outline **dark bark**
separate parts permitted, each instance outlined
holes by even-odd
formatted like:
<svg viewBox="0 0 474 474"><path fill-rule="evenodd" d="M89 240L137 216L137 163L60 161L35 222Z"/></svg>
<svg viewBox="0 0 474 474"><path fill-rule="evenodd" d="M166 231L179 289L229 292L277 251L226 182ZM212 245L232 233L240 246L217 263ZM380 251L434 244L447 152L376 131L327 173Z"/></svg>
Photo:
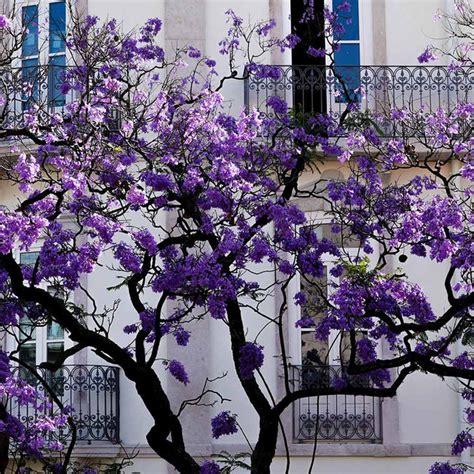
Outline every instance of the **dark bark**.
<svg viewBox="0 0 474 474"><path fill-rule="evenodd" d="M11 254L0 256L0 268L4 269L9 275L13 292L20 300L34 302L42 306L54 320L69 332L70 339L81 345L95 349L99 355L104 354L106 359L121 367L126 377L135 383L137 391L155 422L147 437L151 448L161 457L176 468L179 472L192 474L199 471L199 466L190 455L186 452L180 422L176 415L172 412L169 401L157 375L152 368L142 366L132 359L125 350L108 338L83 326L72 313L68 310L63 301L57 298L40 288L30 287L25 286L21 269ZM171 435L171 442L167 439Z"/></svg>
<svg viewBox="0 0 474 474"><path fill-rule="evenodd" d="M270 474L270 467L275 454L278 435L278 416L271 414L260 418L259 435L255 448L251 456L251 474Z"/></svg>
<svg viewBox="0 0 474 474"><path fill-rule="evenodd" d="M0 474L6 472L9 460L8 454L9 448L9 436L4 432L0 432ZM0 403L0 420L5 421L7 414L5 406L3 403Z"/></svg>

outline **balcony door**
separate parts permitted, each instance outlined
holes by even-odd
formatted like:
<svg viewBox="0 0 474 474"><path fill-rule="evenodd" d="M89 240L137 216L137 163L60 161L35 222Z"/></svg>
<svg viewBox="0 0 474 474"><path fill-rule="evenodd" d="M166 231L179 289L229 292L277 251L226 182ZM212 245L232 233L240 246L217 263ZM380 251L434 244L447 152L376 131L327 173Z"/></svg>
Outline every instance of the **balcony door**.
<svg viewBox="0 0 474 474"><path fill-rule="evenodd" d="M324 28L324 18L323 14L324 0L291 0L291 25L292 33L296 34L301 40L292 51L293 104L296 115L300 115L303 121L306 115L313 115L317 113L325 113L327 109L326 98L325 57L318 57L308 54L308 48L325 49L325 38L322 32Z"/></svg>
<svg viewBox="0 0 474 474"><path fill-rule="evenodd" d="M65 336L64 329L56 322L46 315L33 315L26 312L20 320L18 329L19 359L27 364L31 367L37 367L44 362L55 362L59 354L63 352L65 348ZM44 370L42 374L57 393L61 391L60 385L62 384L62 368L53 373ZM21 252L19 256L20 265L34 267L39 254L36 250L27 252ZM22 378L33 385L37 385L39 381L25 368L20 368L20 374ZM60 290L52 286L48 286L47 291L56 296Z"/></svg>
<svg viewBox="0 0 474 474"><path fill-rule="evenodd" d="M294 439L301 442L317 439L329 441L353 441L372 442L380 440L380 401L372 397L358 396L334 395L330 396L308 397L297 401L294 406ZM322 389L336 386L348 380L346 370L350 354L350 340L348 332L331 330L326 338L317 338L315 326L304 328L296 328L290 347L293 359L292 375L295 387L303 389ZM299 275L293 285L292 291L301 292L305 295L305 303L290 310L296 320L303 317L313 320L316 327L324 317L328 300L341 278L332 276L331 271L337 263L333 257L323 257L324 271L320 278L309 277L305 275ZM360 254L360 241L342 230L340 234L332 232L330 223L322 221L313 226L319 238L327 238L337 244L349 258ZM349 379L351 384L367 385L369 381L366 376ZM365 336L364 332L360 331L356 333L356 340Z"/></svg>

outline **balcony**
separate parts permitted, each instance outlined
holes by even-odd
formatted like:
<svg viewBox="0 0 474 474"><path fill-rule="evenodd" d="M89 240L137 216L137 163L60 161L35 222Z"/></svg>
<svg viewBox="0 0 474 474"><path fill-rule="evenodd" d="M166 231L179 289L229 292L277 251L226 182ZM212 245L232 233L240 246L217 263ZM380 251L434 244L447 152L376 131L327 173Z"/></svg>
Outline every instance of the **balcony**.
<svg viewBox="0 0 474 474"><path fill-rule="evenodd" d="M62 87L65 76L69 76L69 82L72 84L76 83L79 90L85 84L85 90L94 89L104 77L97 73L84 70L84 68L55 65L48 65L44 66L30 66L19 68L0 68L0 129L16 129L24 127L28 120L28 110L33 107L37 107L39 112L37 118L40 125L48 125L53 122L55 114L63 115L68 112L67 105L73 101L80 99L81 106L85 109L84 101L88 102L88 93L84 91L80 93L72 89L66 92ZM113 110L106 117L103 123L109 130L114 131L118 130L122 124L118 111Z"/></svg>
<svg viewBox="0 0 474 474"><path fill-rule="evenodd" d="M381 400L377 397L345 395L318 396L300 399L293 404L293 419L294 427L293 432L295 441L302 443L317 440L322 441L379 443L382 439L381 420ZM339 366L311 366L291 366L293 386L295 390L302 389L315 389L333 386L335 381L343 376L343 369ZM371 386L369 379L365 376L351 377L351 384L358 386Z"/></svg>
<svg viewBox="0 0 474 474"><path fill-rule="evenodd" d="M266 105L268 98L276 95L286 100L303 123L309 116L320 113L339 119L350 101L359 104L359 114L378 118L379 126L386 136L400 136L408 131L401 128L396 129L389 121L390 111L394 108L412 111L422 111L426 116L441 107L449 111L459 102L474 101L474 67L466 67L451 69L445 66L338 66L333 68L322 66L275 66L275 79L261 78L251 73L245 82L244 99L248 110L254 107L265 115L272 116L272 109Z"/></svg>
<svg viewBox="0 0 474 474"><path fill-rule="evenodd" d="M119 428L119 369L115 367L94 365L77 365L73 366L64 366L54 373L38 367L38 371L64 405L72 407L74 411L72 415L77 431L77 441L85 441L89 443L96 441L105 441L116 443L120 441ZM36 418L39 412L32 406L20 406L11 399L7 402L7 411L18 418L27 428ZM39 393L48 398L49 396L44 387L22 369L16 368L13 373L36 387ZM69 439L71 435L68 425L53 435L53 438L64 440Z"/></svg>

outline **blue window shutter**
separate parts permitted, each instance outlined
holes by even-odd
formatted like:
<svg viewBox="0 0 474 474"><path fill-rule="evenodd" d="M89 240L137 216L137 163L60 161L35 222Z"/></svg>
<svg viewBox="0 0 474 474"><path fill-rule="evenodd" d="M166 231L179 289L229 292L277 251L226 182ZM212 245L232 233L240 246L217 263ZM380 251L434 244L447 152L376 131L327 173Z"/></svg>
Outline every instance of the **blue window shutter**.
<svg viewBox="0 0 474 474"><path fill-rule="evenodd" d="M349 66L360 66L360 47L358 43L340 43L338 48L335 54L335 61L336 65Z"/></svg>
<svg viewBox="0 0 474 474"><path fill-rule="evenodd" d="M52 53L65 52L66 23L66 7L64 2L57 2L49 4L49 52Z"/></svg>
<svg viewBox="0 0 474 474"><path fill-rule="evenodd" d="M26 59L22 61L22 81L29 84L30 89L26 92L22 94L22 106L23 110L29 109L33 104L39 100L39 77L38 58L33 58L31 59Z"/></svg>
<svg viewBox="0 0 474 474"><path fill-rule="evenodd" d="M49 106L56 107L61 107L65 105L66 99L65 95L61 91L61 84L63 79L63 75L65 71L66 61L65 55L56 56L50 57L50 61L48 75L48 100Z"/></svg>
<svg viewBox="0 0 474 474"><path fill-rule="evenodd" d="M22 48L22 56L30 56L38 54L38 6L36 5L29 6L23 7L22 12L22 26L27 29L23 39Z"/></svg>
<svg viewBox="0 0 474 474"><path fill-rule="evenodd" d="M340 34L335 34L335 40L342 40L359 41L359 0L333 0L333 11L338 13L339 18L339 22L343 27L345 31ZM345 2L350 4L350 11L341 11L337 9Z"/></svg>
<svg viewBox="0 0 474 474"><path fill-rule="evenodd" d="M339 48L335 53L335 69L339 82L337 89L340 95L336 99L337 102L355 102L360 101L360 92L355 90L360 87L360 47L358 43L340 43Z"/></svg>

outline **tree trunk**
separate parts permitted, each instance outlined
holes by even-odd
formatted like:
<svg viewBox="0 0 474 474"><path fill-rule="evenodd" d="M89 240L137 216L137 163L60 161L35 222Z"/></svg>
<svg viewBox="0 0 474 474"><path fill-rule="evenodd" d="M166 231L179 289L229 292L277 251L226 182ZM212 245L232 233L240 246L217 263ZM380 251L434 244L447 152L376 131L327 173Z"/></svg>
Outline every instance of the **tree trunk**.
<svg viewBox="0 0 474 474"><path fill-rule="evenodd" d="M8 465L9 460L8 456L9 446L9 436L5 433L0 433L0 473L5 473ZM3 403L0 403L0 420L5 421L7 414L6 409Z"/></svg>
<svg viewBox="0 0 474 474"><path fill-rule="evenodd" d="M270 467L275 454L278 434L278 417L266 415L260 419L260 426L259 437L256 445L251 457L251 474L270 474Z"/></svg>

